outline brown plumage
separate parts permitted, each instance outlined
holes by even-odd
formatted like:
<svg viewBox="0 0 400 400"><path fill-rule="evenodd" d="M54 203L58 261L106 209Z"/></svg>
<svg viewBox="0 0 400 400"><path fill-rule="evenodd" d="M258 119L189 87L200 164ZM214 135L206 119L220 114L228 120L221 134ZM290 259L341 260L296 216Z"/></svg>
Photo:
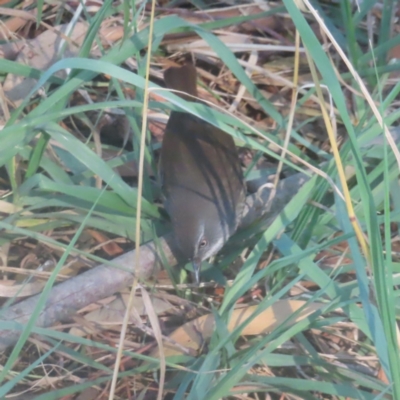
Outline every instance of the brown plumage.
<svg viewBox="0 0 400 400"><path fill-rule="evenodd" d="M167 125L162 145L160 165L166 209L170 216L177 245L188 261L192 260L197 280L202 261L217 253L228 239L236 230L242 214L245 198L245 193L242 170L233 138L221 130L198 118L187 113L172 111ZM197 96L195 66L186 65L180 68L171 68L165 71L164 77L167 87ZM187 100L194 100L189 96L183 96Z"/></svg>

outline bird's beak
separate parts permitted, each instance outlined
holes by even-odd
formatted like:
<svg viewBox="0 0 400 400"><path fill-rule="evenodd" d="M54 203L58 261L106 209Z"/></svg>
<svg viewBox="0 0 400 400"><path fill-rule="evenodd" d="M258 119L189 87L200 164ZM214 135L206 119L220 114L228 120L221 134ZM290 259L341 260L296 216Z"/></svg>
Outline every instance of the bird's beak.
<svg viewBox="0 0 400 400"><path fill-rule="evenodd" d="M194 274L194 277L197 285L199 285L200 281L200 277L201 265L202 264L200 259L198 258L194 258L192 262Z"/></svg>

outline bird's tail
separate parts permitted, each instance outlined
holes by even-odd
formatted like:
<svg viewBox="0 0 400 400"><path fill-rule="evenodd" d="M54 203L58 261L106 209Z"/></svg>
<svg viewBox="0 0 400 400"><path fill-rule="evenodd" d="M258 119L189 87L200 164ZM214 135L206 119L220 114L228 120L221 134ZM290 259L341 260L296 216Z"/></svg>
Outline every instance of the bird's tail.
<svg viewBox="0 0 400 400"><path fill-rule="evenodd" d="M186 100L194 101L195 100L191 95L197 97L197 75L196 68L191 64L187 64L181 67L172 67L164 71L164 80L167 88L182 92L182 93L174 93ZM191 96L185 96L184 92Z"/></svg>

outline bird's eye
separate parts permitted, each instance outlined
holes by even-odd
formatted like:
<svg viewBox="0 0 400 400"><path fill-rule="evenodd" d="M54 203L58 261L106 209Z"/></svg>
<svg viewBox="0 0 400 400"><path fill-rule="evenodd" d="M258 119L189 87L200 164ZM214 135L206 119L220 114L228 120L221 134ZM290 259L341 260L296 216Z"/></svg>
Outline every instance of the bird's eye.
<svg viewBox="0 0 400 400"><path fill-rule="evenodd" d="M203 248L207 245L207 241L206 239L202 239L199 244L200 249L201 248Z"/></svg>

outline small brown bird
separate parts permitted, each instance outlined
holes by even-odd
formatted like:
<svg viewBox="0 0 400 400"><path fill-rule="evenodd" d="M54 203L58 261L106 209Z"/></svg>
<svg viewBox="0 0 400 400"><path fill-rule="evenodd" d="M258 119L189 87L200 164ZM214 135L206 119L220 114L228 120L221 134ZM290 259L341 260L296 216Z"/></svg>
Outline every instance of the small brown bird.
<svg viewBox="0 0 400 400"><path fill-rule="evenodd" d="M202 261L217 253L237 228L240 221L245 201L245 189L242 171L236 148L232 137L214 126L188 113L173 111L168 121L161 149L160 172L165 200L165 207L171 219L176 244L188 261L192 262L196 280L198 284ZM177 68L170 68L164 72L164 79L167 87L197 97L196 70L192 64ZM195 100L191 97L176 93L187 100Z"/></svg>

